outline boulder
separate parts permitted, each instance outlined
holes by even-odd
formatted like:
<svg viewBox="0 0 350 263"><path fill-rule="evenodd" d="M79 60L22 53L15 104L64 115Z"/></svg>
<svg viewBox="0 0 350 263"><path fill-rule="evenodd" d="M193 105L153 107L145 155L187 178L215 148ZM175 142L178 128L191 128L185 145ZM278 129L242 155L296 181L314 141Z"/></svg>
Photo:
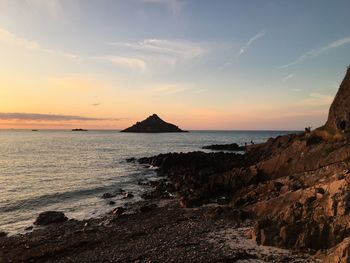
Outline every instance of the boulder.
<svg viewBox="0 0 350 263"><path fill-rule="evenodd" d="M215 144L202 147L203 149L207 149L221 151L244 151L245 149L245 147L244 146L240 146L236 143L231 143L233 144Z"/></svg>
<svg viewBox="0 0 350 263"><path fill-rule="evenodd" d="M47 211L39 214L39 215L34 223L36 225L50 225L50 224L66 222L68 219L63 212L55 211Z"/></svg>

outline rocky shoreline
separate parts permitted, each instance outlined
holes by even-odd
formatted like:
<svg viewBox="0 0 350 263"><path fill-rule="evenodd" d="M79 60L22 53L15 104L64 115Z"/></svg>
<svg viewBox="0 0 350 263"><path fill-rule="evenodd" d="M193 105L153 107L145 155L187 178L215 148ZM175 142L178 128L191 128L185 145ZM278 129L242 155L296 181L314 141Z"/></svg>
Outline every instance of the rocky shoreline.
<svg viewBox="0 0 350 263"><path fill-rule="evenodd" d="M318 262L307 253L257 245L252 240L253 222L247 219L247 215L237 210L232 210L225 206L214 204L193 208L182 208L178 198L170 193L172 187L168 180L163 179L158 182L148 182L155 188L144 197L148 200L132 204L122 209L118 207L103 217L81 221L71 219L63 222L50 224L42 228L26 234L0 238L0 256L1 262L237 262L242 259L246 262Z"/></svg>

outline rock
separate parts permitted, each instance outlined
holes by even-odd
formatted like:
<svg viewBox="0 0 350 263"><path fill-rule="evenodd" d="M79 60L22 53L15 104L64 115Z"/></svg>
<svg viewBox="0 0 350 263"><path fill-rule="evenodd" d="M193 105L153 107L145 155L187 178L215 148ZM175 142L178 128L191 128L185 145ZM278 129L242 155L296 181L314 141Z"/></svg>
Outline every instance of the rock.
<svg viewBox="0 0 350 263"><path fill-rule="evenodd" d="M115 201L109 201L108 204L111 205L115 205Z"/></svg>
<svg viewBox="0 0 350 263"><path fill-rule="evenodd" d="M27 231L29 231L33 229L33 226L29 226L24 229Z"/></svg>
<svg viewBox="0 0 350 263"><path fill-rule="evenodd" d="M323 262L326 263L331 263L335 262L340 263L346 263L350 262L350 237L345 239L341 242L341 243L326 252L326 256L323 258Z"/></svg>
<svg viewBox="0 0 350 263"><path fill-rule="evenodd" d="M153 114L146 119L140 122L138 122L132 126L128 128L121 131L122 132L127 132L146 133L158 133L179 132L187 132L182 130L173 124L165 122L159 117L155 114Z"/></svg>
<svg viewBox="0 0 350 263"><path fill-rule="evenodd" d="M124 195L124 199L127 199L132 198L135 196L130 192L126 192Z"/></svg>
<svg viewBox="0 0 350 263"><path fill-rule="evenodd" d="M137 161L136 160L136 158L132 157L131 158L127 158L126 161L127 162L129 163Z"/></svg>
<svg viewBox="0 0 350 263"><path fill-rule="evenodd" d="M106 193L104 193L101 198L105 199L109 199L110 198L116 197L116 194Z"/></svg>
<svg viewBox="0 0 350 263"><path fill-rule="evenodd" d="M325 125L325 129L332 133L336 133L338 131L342 132L349 130L350 126L350 106L349 102L350 92L350 68L348 68L345 76L342 82L333 102L330 108L328 117L327 121Z"/></svg>
<svg viewBox="0 0 350 263"><path fill-rule="evenodd" d="M122 215L126 210L126 209L122 207L118 207L114 209L111 211L112 214L118 216L118 215Z"/></svg>
<svg viewBox="0 0 350 263"><path fill-rule="evenodd" d="M315 189L315 192L320 194L323 195L325 194L325 190L323 188L319 187Z"/></svg>
<svg viewBox="0 0 350 263"><path fill-rule="evenodd" d="M50 225L50 224L66 222L68 219L63 212L55 211L47 211L39 214L39 215L34 223L36 225Z"/></svg>
<svg viewBox="0 0 350 263"><path fill-rule="evenodd" d="M204 149L216 150L225 151L244 151L245 149L245 147L244 146L240 146L236 143L231 143L233 144L215 144L202 147Z"/></svg>
<svg viewBox="0 0 350 263"><path fill-rule="evenodd" d="M139 210L142 214L143 213L150 211L158 207L157 206L156 204L145 204L143 205L139 208Z"/></svg>
<svg viewBox="0 0 350 263"><path fill-rule="evenodd" d="M2 231L0 231L0 239L2 237L6 237L8 234L6 232Z"/></svg>

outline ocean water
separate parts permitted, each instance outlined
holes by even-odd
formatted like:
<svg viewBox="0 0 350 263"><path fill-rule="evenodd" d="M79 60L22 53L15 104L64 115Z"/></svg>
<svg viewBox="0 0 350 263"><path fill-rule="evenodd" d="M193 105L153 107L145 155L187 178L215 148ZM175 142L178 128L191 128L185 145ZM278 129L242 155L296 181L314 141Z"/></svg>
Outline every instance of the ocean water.
<svg viewBox="0 0 350 263"><path fill-rule="evenodd" d="M25 232L25 228L31 225L40 212L50 210L56 210L63 211L69 218L84 219L98 216L111 210L114 206L108 205L108 201L101 198L102 194L122 188L135 194L133 201L141 200L140 196L145 189L136 183L147 178L151 179L155 177L155 172L140 165L126 162L126 158L151 156L161 153L199 151L203 145L230 143L235 142L242 145L252 140L256 143L263 142L272 137L293 132L291 131L194 131L187 133L143 134L121 133L117 131L93 131L83 132L61 131L53 131L1 130L0 135L0 231L5 231L13 234ZM113 199L118 207L126 202L120 195Z"/></svg>

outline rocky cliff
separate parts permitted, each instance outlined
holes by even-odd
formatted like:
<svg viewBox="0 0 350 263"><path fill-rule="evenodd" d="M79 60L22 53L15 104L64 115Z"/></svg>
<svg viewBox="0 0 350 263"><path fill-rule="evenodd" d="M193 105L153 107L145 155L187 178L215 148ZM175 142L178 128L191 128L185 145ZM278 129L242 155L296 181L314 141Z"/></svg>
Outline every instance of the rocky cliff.
<svg viewBox="0 0 350 263"><path fill-rule="evenodd" d="M160 167L159 173L166 175L170 178L181 197L181 205L185 207L196 206L210 202L216 198L224 196L228 203L227 207L233 210L238 210L247 215L254 221L253 239L259 244L312 252L320 259L325 262L350 262L350 146L348 137L350 121L350 70L349 68L330 109L327 123L322 127L313 131L306 130L304 133L287 135L269 139L266 143L248 146L244 155L225 155L221 153L213 154L196 153L163 155L147 159L140 160Z"/></svg>
<svg viewBox="0 0 350 263"><path fill-rule="evenodd" d="M159 133L178 132L186 132L182 130L177 126L173 124L169 123L168 123L161 119L158 115L154 114L153 114L146 119L140 122L138 122L132 126L128 128L121 131L121 132L125 132L146 133Z"/></svg>
<svg viewBox="0 0 350 263"><path fill-rule="evenodd" d="M350 102L349 104L350 98L350 67L348 67L346 74L342 82L334 100L330 108L329 113L328 119L325 126L328 130L332 132L341 131L345 131L349 130L350 126Z"/></svg>

